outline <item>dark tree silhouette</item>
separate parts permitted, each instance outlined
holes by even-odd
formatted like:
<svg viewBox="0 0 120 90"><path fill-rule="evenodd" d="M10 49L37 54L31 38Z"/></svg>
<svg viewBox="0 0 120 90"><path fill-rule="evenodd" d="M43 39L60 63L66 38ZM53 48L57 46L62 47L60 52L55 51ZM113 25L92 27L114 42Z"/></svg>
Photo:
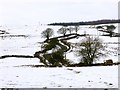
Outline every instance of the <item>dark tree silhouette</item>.
<svg viewBox="0 0 120 90"><path fill-rule="evenodd" d="M80 29L79 26L75 26L74 28L75 28L76 35L79 30Z"/></svg>
<svg viewBox="0 0 120 90"><path fill-rule="evenodd" d="M44 50L35 53L34 56L39 58L40 59L40 63L41 62L46 66L57 66L68 65L69 64L69 60L65 59L64 56L65 52L67 52L68 48L66 43L66 41L65 43L62 39L61 41L56 38L54 38L49 40L48 41L48 42L43 44L43 45L42 49ZM66 44L66 45L62 45L65 44Z"/></svg>
<svg viewBox="0 0 120 90"><path fill-rule="evenodd" d="M107 35L105 36L110 36L111 38L114 34L118 34L113 31L117 28L113 25L101 25L103 26L98 26L95 28L99 31L103 31L101 32L109 33L104 35L104 36Z"/></svg>
<svg viewBox="0 0 120 90"><path fill-rule="evenodd" d="M42 37L47 39L48 40L54 33L53 29L49 28L46 29L46 30L41 33L41 35Z"/></svg>
<svg viewBox="0 0 120 90"><path fill-rule="evenodd" d="M74 29L74 28L70 26L67 30L70 34L71 34Z"/></svg>
<svg viewBox="0 0 120 90"><path fill-rule="evenodd" d="M105 50L105 48L102 43L102 42L99 38L95 38L88 36L90 37L87 37L84 39L83 40L79 45L78 43L78 50L76 50L76 54L79 56L81 56L81 60L84 64L88 65L93 64L93 62L101 57L105 56L107 55L103 53L105 52L101 52Z"/></svg>
<svg viewBox="0 0 120 90"><path fill-rule="evenodd" d="M99 30L100 29L104 29L103 26L97 26L96 29Z"/></svg>
<svg viewBox="0 0 120 90"><path fill-rule="evenodd" d="M57 30L59 31L56 31L60 34L63 34L65 36L67 32L68 28L67 30L67 27L63 27Z"/></svg>
<svg viewBox="0 0 120 90"><path fill-rule="evenodd" d="M110 33L110 37L112 37L114 33L113 31L117 28L113 25L106 25L106 30Z"/></svg>

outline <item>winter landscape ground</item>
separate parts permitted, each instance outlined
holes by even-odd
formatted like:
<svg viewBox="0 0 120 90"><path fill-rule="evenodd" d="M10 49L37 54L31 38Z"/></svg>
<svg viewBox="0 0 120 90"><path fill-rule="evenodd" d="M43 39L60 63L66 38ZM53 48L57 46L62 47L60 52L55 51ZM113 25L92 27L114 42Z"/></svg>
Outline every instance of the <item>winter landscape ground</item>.
<svg viewBox="0 0 120 90"><path fill-rule="evenodd" d="M39 68L33 67L29 67L25 66L21 67L21 65L27 65L38 64L39 62L38 60L26 59L22 60L24 59L8 58L10 59L1 60L0 63L0 87L6 88L10 87L8 88L118 88L118 66L103 66L97 67L99 66L91 67L69 67L55 68L51 68L37 67Z"/></svg>
<svg viewBox="0 0 120 90"><path fill-rule="evenodd" d="M27 58L28 59L22 58L6 58L4 59L0 59L0 87L3 88L118 88L118 66L104 66L84 67L58 67L54 68L36 67L30 67L33 65L41 65L39 59ZM33 55L35 52L40 50L40 44L44 39L40 37L42 30L45 30L47 26L42 26L38 25L30 26L24 25L26 26L22 26L22 28L9 28L4 26L0 29L5 30L11 34L0 35L0 43L1 41L0 48L0 56L7 55ZM98 62L102 62L107 59L111 59L115 62L119 61L118 60L118 45L116 44L109 44L109 47L111 47L107 49L111 51L111 55L105 58L101 58ZM81 28L80 32L84 32L86 29L86 33L96 34L100 34L102 33L96 31L93 33L93 29L88 28L89 26L85 27L81 27ZM101 36L103 37L100 37L106 42L118 42L118 38L116 37L111 37L113 38ZM71 61L78 62L78 57L74 56L73 53L67 53L67 58L71 60ZM60 27L51 27L55 30L56 30ZM79 41L79 39L70 40L73 42L76 41ZM14 36L15 35L26 35L24 36ZM117 24L116 23L117 28L118 28ZM10 36L10 35L14 35L12 36L14 37ZM115 48L117 49L112 49ZM116 30L117 33L117 29Z"/></svg>
<svg viewBox="0 0 120 90"><path fill-rule="evenodd" d="M119 65L106 64L106 60L111 60L115 63L118 62L118 58L120 54L120 48L118 45L118 37L110 37L111 34L110 29L108 29L107 34L110 34L109 36L105 36L106 32L103 31L109 28L105 25L112 25L116 27L116 28L112 34L118 33L118 28L120 28L120 25L111 23L112 24L104 22L104 24L98 23L101 25L105 26L104 30L99 31L96 27L100 25L91 25L91 21L96 21L103 20L112 20L110 21L116 20L120 19L119 8L120 10L120 4L119 0L0 0L0 90L24 90L28 89L35 90L53 90L53 88L56 90L63 88L68 89L79 90L80 87L83 90L117 90L118 87L120 87L120 82L118 82L118 78L120 81L120 77L118 74L118 68ZM40 62L40 58L37 57L38 53L35 58L35 52L42 51L41 44L45 39L41 37L41 33L48 28L52 28L54 31L54 35L51 37L61 36L56 31L63 26L48 26L52 23L64 23L78 22L82 22L86 21L87 25L79 26L80 28L77 34L81 35L82 34L86 35L90 34L90 37L102 39L104 45L109 45L106 48L106 53L109 56L95 59L94 63L102 63L101 66L89 66L69 67L65 67L65 65L60 67L43 67L43 63ZM73 49L69 49L67 52L63 52L66 48L61 51L64 56L62 60L69 60L73 63L78 63L81 61L80 56L76 56L74 53L75 48L73 46ZM85 37L80 37L82 36L67 40L66 44L59 40L59 46L63 46L69 48L69 45L71 44L77 45L74 43L80 43ZM28 55L34 58L16 57L20 55ZM50 58L51 62L53 60L59 61L52 58L53 53ZM74 28L74 31L71 33L76 33ZM12 55L15 57L8 57ZM67 34L71 34L68 31ZM7 57L3 57L7 54ZM69 41L71 43L68 45ZM62 54L60 52L59 56ZM45 54L48 55L49 60L49 54ZM104 66L105 63L107 66ZM48 51L48 53L52 53ZM85 55L81 55L81 57L83 56ZM26 89L19 89L24 88Z"/></svg>

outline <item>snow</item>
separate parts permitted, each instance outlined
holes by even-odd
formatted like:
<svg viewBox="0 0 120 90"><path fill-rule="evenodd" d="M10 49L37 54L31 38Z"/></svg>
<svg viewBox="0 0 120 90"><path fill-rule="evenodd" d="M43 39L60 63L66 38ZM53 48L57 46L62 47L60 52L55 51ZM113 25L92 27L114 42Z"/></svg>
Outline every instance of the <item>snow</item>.
<svg viewBox="0 0 120 90"><path fill-rule="evenodd" d="M39 60L38 59L34 60L30 59L7 58L3 60L0 60L0 87L3 88L8 88L6 87L13 88L51 88L118 88L118 66L106 66L84 67L69 67L53 68L37 67L20 66L23 65L37 65L39 64Z"/></svg>
<svg viewBox="0 0 120 90"><path fill-rule="evenodd" d="M80 67L69 67L53 68L37 67L39 68L34 67L24 66L25 65L41 65L41 64L38 59L28 58L30 59L20 58L6 58L4 59L0 59L0 88L48 88L118 88L118 66L108 66ZM49 26L33 26L25 25L27 26L16 28L11 28L7 31L11 33L13 35L28 35L28 37L3 37L5 38L0 37L0 56L5 55L32 55L37 51L41 50L41 46L39 42L42 42L44 39L40 37L40 33L48 27ZM113 55L109 55L111 56L105 58L101 58L99 62L103 62L103 60L108 59L113 59L114 62L118 61L118 54L117 56ZM73 61L78 62L78 58L73 55L73 53L68 52L67 54L67 58ZM100 37L106 42L118 42L118 39L116 38L104 37ZM83 27L81 27L80 33L84 32L86 29L86 33L90 33L93 34L92 29L88 29ZM116 44L111 44L110 47L118 47L118 45ZM75 40L70 40L73 42L79 42L79 39L73 39ZM56 32L59 27L50 27L53 28ZM109 50L117 52L118 51L112 50L114 49L109 48ZM96 30L94 33L97 33Z"/></svg>

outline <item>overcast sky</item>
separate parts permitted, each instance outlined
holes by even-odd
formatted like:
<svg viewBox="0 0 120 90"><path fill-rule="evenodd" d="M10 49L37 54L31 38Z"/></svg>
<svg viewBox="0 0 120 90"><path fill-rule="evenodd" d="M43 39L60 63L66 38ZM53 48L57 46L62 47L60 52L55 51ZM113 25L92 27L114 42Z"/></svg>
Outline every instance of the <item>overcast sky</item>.
<svg viewBox="0 0 120 90"><path fill-rule="evenodd" d="M76 21L74 22L83 21L103 19L117 19L118 17L118 1L120 0L0 0L0 25L30 25L35 24L39 22L42 24L44 24L56 22L71 22Z"/></svg>

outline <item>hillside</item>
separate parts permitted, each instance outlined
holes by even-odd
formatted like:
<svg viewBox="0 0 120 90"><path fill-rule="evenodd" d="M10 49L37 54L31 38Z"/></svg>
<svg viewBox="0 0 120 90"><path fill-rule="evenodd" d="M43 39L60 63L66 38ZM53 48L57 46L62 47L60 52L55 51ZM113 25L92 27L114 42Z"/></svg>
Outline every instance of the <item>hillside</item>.
<svg viewBox="0 0 120 90"><path fill-rule="evenodd" d="M88 21L82 22L84 21L78 22L72 22L64 23L66 22L60 23L53 23L47 25L60 26L72 26L85 25L93 25L106 24L111 24L120 23L120 19L116 20L115 20L103 19L105 20L100 20L92 21Z"/></svg>

